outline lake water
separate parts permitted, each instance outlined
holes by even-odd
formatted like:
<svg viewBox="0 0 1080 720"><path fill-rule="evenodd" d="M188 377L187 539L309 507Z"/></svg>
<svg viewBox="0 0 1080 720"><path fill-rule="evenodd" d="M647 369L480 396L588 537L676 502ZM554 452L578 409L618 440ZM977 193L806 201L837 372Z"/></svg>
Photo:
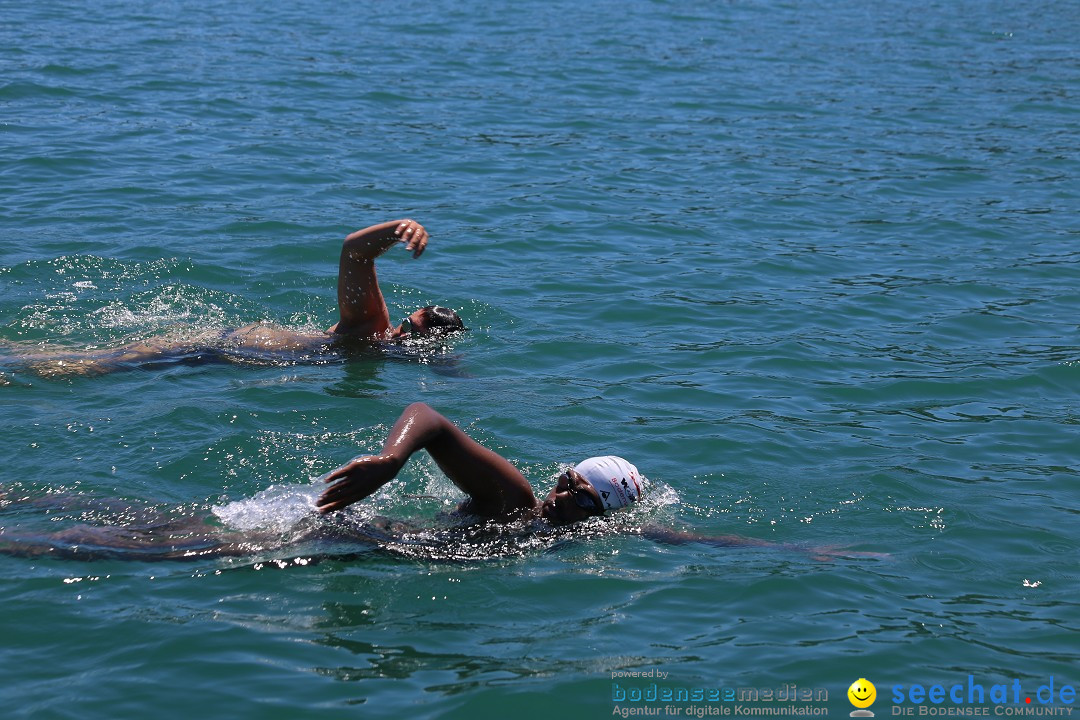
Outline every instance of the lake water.
<svg viewBox="0 0 1080 720"><path fill-rule="evenodd" d="M0 402L4 543L108 524L137 535L142 510L195 515L287 539L320 523L309 512L316 477L360 453L374 451L405 404L425 400L519 465L541 493L565 464L594 454L625 454L653 481L651 498L630 513L554 537L469 541L440 514L461 497L426 456L416 458L395 483L348 515L356 523L381 515L448 536L437 549L314 542L228 558L159 563L131 554L88 562L62 557L0 556L4 713L21 718L610 717L615 710L670 710L666 718L785 702L648 701L649 690L825 689L827 701L785 705L849 713L848 685L863 677L877 685L877 717L920 706L902 695L914 685L1021 685L1022 694L993 709L1044 708L1036 689L1079 685L1080 251L1080 13L1070 0L918 2L466 2L88 3L4 3L0 15ZM92 377L42 379L18 364L13 348L106 346L162 333L202 332L265 320L308 331L336 321L334 286L341 238L362 226L405 216L425 223L433 242L419 261L393 249L378 265L392 314L435 302L457 308L471 331L435 352L394 351L325 364L172 365ZM891 556L818 559L804 550L658 544L628 531L646 525Z"/></svg>

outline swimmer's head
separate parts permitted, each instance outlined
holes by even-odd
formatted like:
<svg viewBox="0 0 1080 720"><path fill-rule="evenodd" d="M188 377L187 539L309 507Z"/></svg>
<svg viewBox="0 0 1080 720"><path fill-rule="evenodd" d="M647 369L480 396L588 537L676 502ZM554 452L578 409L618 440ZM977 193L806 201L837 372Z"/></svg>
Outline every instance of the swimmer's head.
<svg viewBox="0 0 1080 720"><path fill-rule="evenodd" d="M587 459L575 466L574 471L586 479L599 495L606 510L613 510L628 506L640 498L644 489L644 481L635 466L623 458L616 456L601 456Z"/></svg>
<svg viewBox="0 0 1080 720"><path fill-rule="evenodd" d="M542 503L541 515L555 524L566 524L625 507L639 500L645 488L645 482L635 466L617 455L588 458L559 476L557 483Z"/></svg>
<svg viewBox="0 0 1080 720"><path fill-rule="evenodd" d="M416 336L437 333L448 333L466 329L459 315L453 310L442 306L433 305L424 307L416 311L403 320L392 332L392 337Z"/></svg>

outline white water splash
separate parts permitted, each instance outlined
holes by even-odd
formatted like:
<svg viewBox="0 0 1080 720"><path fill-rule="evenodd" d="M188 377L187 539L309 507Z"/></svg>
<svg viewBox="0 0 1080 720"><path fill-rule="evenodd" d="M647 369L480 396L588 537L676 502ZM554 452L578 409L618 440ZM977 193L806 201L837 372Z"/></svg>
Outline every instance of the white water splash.
<svg viewBox="0 0 1080 720"><path fill-rule="evenodd" d="M284 533L294 527L304 518L312 516L317 512L315 502L321 490L316 485L272 485L251 497L212 507L213 514L232 528L239 530L262 530Z"/></svg>

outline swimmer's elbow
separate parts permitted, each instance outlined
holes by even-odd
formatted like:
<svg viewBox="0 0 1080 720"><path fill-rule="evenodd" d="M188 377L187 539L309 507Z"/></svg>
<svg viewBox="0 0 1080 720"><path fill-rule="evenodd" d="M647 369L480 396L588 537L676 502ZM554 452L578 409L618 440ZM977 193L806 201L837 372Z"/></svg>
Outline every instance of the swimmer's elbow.
<svg viewBox="0 0 1080 720"><path fill-rule="evenodd" d="M356 259L360 258L372 260L391 246L396 238L394 231L397 226L397 222L387 222L358 230L348 235L343 241L343 252L347 252Z"/></svg>
<svg viewBox="0 0 1080 720"><path fill-rule="evenodd" d="M420 401L412 403L405 408L404 414L411 414L409 415L435 413L437 412L427 404Z"/></svg>
<svg viewBox="0 0 1080 720"><path fill-rule="evenodd" d="M407 406L402 413L402 418L406 419L407 424L425 432L444 432L448 427L452 427L452 423L440 413L426 403L417 401Z"/></svg>
<svg viewBox="0 0 1080 720"><path fill-rule="evenodd" d="M372 261L379 254L377 248L373 246L369 239L354 233L343 240L342 247L342 255L353 261Z"/></svg>

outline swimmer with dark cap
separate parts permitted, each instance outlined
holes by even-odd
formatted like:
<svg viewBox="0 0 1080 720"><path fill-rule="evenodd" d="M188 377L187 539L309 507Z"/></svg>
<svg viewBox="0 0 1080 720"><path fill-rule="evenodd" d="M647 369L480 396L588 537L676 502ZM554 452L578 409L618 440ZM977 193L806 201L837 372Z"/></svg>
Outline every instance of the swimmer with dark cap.
<svg viewBox="0 0 1080 720"><path fill-rule="evenodd" d="M392 428L379 454L359 457L323 477L330 486L315 503L323 514L342 509L371 495L397 475L412 455L422 449L427 451L450 480L470 497L459 507L460 511L496 519L542 518L559 525L572 523L628 506L639 501L647 484L635 466L620 457L608 456L591 458L562 473L552 489L542 501L535 496L529 482L516 467L503 457L476 442L448 419L424 403L414 403L404 410Z"/></svg>
<svg viewBox="0 0 1080 720"><path fill-rule="evenodd" d="M429 234L421 224L410 219L385 222L353 232L345 238L340 256L337 289L339 320L323 333L301 333L268 323L256 323L223 332L218 330L186 339L165 335L117 347L78 352L56 351L22 353L18 344L6 343L5 348L16 351L18 359L42 375L98 374L163 361L189 363L272 360L292 361L309 359L351 340L388 342L467 329L456 312L446 307L428 306L416 310L398 324L393 326L375 271L375 259L399 243L416 259L423 254L429 242Z"/></svg>
<svg viewBox="0 0 1080 720"><path fill-rule="evenodd" d="M371 339L394 339L437 331L451 331L465 329L461 318L452 310L438 306L428 306L415 311L396 326L391 326L389 313L376 276L374 260L396 244L403 243L406 251L412 252L414 260L422 255L428 244L429 234L422 225L408 218L376 225L354 232L345 238L340 258L337 290L340 319L326 334Z"/></svg>
<svg viewBox="0 0 1080 720"><path fill-rule="evenodd" d="M226 345L271 351L305 349L328 344L334 340L353 339L384 341L466 329L456 311L436 305L419 308L395 326L391 324L390 315L376 275L375 259L399 243L416 259L425 252L430 236L422 224L410 219L385 222L353 232L345 238L340 256L337 289L339 320L322 334L314 335L298 333L263 323L252 324L229 332L225 337Z"/></svg>

